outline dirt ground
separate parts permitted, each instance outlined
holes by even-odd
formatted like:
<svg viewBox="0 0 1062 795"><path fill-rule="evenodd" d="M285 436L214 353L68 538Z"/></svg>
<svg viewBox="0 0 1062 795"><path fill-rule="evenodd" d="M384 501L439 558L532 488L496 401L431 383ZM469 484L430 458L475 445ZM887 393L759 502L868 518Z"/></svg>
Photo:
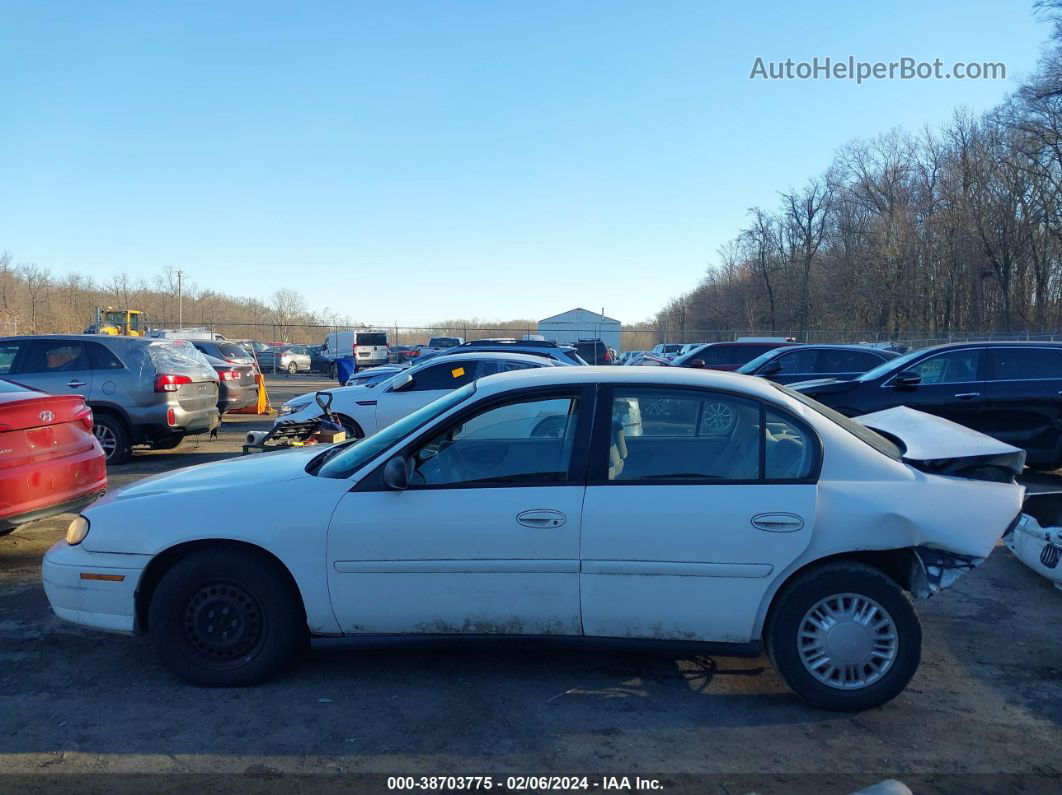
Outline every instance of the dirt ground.
<svg viewBox="0 0 1062 795"><path fill-rule="evenodd" d="M146 639L84 631L52 616L40 583L41 555L64 534L69 515L35 522L0 540L0 790L43 791L62 785L108 789L109 773L211 774L200 779L172 778L205 791L322 791L325 782L386 788L385 779L358 779L360 774L505 776L509 774L606 775L659 778L665 790L712 792L844 792L893 776L920 792L1044 792L1062 790L1062 595L999 546L985 565L919 607L926 635L921 669L905 693L884 708L852 716L810 709L789 694L766 660L589 651L522 644L320 643L275 681L249 690L206 690L178 683L160 667ZM174 451L142 453L110 474L112 488L159 471L239 454L239 441L246 430L270 427L265 417L227 420L217 441L191 441ZM274 404L327 382L323 378L271 376L270 391ZM1062 488L1062 477L1037 476L1028 482L1035 489ZM150 791L166 788L155 778Z"/></svg>

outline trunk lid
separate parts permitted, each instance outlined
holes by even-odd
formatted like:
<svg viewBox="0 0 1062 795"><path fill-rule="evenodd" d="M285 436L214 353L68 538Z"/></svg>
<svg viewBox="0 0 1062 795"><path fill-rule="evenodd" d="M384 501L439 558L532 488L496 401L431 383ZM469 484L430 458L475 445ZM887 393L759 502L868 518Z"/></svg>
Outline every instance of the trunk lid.
<svg viewBox="0 0 1062 795"><path fill-rule="evenodd" d="M906 407L900 406L856 417L855 421L897 442L903 451L902 457L905 462L921 470L937 474L1008 483L1023 470L1026 455L1025 451L948 420Z"/></svg>
<svg viewBox="0 0 1062 795"><path fill-rule="evenodd" d="M27 390L23 392L10 392L0 393L0 433L60 425L77 420L79 415L85 412L86 408L84 400L80 395L53 395Z"/></svg>

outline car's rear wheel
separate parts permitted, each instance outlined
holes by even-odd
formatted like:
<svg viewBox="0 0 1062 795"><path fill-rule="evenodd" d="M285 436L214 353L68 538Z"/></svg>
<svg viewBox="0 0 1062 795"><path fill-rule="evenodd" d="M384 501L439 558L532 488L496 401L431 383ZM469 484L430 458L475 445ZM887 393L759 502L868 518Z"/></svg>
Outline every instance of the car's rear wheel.
<svg viewBox="0 0 1062 795"><path fill-rule="evenodd" d="M93 428L93 434L105 453L107 465L111 465L124 463L130 458L131 452L128 432L123 422L110 414L102 413L94 413Z"/></svg>
<svg viewBox="0 0 1062 795"><path fill-rule="evenodd" d="M873 567L854 562L843 561L814 568L785 587L775 600L765 634L769 654L780 675L797 695L815 706L842 711L858 711L883 705L904 689L919 666L922 634L920 623L909 599L892 579Z"/></svg>
<svg viewBox="0 0 1062 795"><path fill-rule="evenodd" d="M294 588L285 586L288 577L275 563L255 555L226 549L196 551L178 562L162 577L151 600L148 613L148 631L162 664L177 676L196 685L212 687L246 686L259 683L273 676L297 651L306 635L306 622Z"/></svg>

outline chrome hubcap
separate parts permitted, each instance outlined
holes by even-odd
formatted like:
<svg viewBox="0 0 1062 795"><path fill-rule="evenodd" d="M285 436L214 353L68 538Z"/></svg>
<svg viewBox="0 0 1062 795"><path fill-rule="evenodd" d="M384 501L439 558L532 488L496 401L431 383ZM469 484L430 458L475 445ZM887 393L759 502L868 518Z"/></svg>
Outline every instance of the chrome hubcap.
<svg viewBox="0 0 1062 795"><path fill-rule="evenodd" d="M822 599L806 612L798 628L798 649L803 665L816 680L831 687L847 690L864 688L879 680L888 672L896 658L899 644L895 625L889 613L876 601L860 594L844 593Z"/></svg>
<svg viewBox="0 0 1062 795"><path fill-rule="evenodd" d="M93 425L93 433L108 459L112 456L117 446L117 441L115 436L111 429L102 425Z"/></svg>

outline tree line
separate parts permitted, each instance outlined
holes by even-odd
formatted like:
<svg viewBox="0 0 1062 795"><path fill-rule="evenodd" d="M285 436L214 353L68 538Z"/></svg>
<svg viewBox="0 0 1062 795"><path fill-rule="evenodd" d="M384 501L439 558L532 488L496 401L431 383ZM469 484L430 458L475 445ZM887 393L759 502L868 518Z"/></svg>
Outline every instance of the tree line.
<svg viewBox="0 0 1062 795"><path fill-rule="evenodd" d="M826 169L801 187L781 192L775 208L750 207L746 225L720 251L720 260L692 290L670 301L656 317L657 326L672 329L719 329L812 335L819 330L855 329L895 336L913 330L937 333L984 331L1027 332L1059 329L1062 318L1062 0L1042 0L1036 9L1052 18L1054 33L1043 54L1038 70L1001 105L979 116L960 110L942 128L914 133L896 130L844 145Z"/></svg>

